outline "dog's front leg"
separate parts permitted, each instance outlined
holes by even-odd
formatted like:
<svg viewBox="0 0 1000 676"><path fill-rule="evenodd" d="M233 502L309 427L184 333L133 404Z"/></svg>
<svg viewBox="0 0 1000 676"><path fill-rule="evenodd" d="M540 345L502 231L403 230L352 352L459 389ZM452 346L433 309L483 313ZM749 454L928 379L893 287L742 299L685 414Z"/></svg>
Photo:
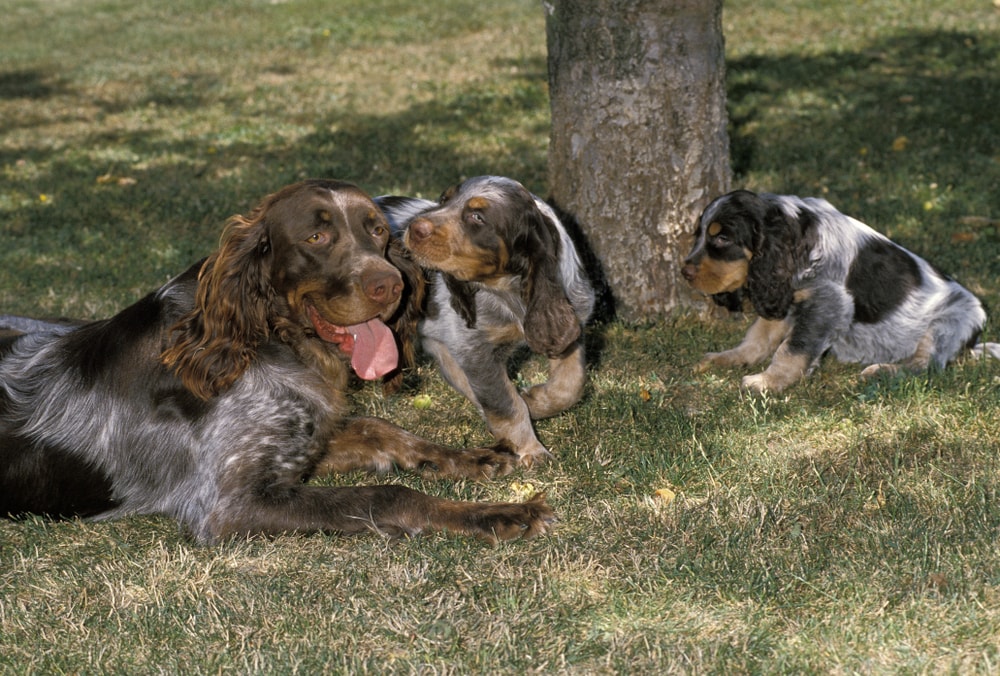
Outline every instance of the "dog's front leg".
<svg viewBox="0 0 1000 676"><path fill-rule="evenodd" d="M788 319L776 320L758 318L750 328L743 340L737 347L722 352L706 354L696 367L696 372L703 372L714 366L721 366L725 367L751 365L761 362L773 354L790 331L791 323Z"/></svg>
<svg viewBox="0 0 1000 676"><path fill-rule="evenodd" d="M228 502L228 507L214 522L208 540L213 541L234 537L320 532L345 535L370 532L393 538L412 536L431 531L441 531L477 537L491 543L523 537L531 537L547 532L556 518L541 493L522 503L488 503L455 501L434 497L403 486L370 486L330 487L299 484L282 496L241 493Z"/></svg>
<svg viewBox="0 0 1000 676"><path fill-rule="evenodd" d="M356 417L349 420L346 426L331 439L327 453L317 468L316 474L344 473L358 469L376 472L385 472L395 468L413 470L436 477L482 480L503 476L511 472L517 464L518 456L502 441L491 447L457 448L442 445L422 438L385 420L372 417Z"/></svg>
<svg viewBox="0 0 1000 676"><path fill-rule="evenodd" d="M837 336L848 329L853 313L853 304L841 287L835 284L824 284L796 294L797 301L784 322L788 328L785 337L780 343L768 368L762 373L743 377L742 388L753 393L769 392L777 393L796 383L810 373Z"/></svg>
<svg viewBox="0 0 1000 676"><path fill-rule="evenodd" d="M549 376L546 382L531 387L521 395L527 404L531 418L537 420L555 415L567 409L579 401L583 394L586 379L585 368L585 351L582 341L578 341L563 355L549 359Z"/></svg>

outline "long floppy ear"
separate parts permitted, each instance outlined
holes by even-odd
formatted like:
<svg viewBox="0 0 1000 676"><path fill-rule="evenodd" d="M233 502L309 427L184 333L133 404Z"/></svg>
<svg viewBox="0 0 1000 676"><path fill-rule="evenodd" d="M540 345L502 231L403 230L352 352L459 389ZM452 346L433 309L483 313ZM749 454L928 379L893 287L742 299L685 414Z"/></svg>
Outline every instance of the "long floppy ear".
<svg viewBox="0 0 1000 676"><path fill-rule="evenodd" d="M220 248L206 260L200 272L194 308L173 327L171 333L172 342L161 354L162 363L175 372L189 390L199 397L206 400L230 387L243 373L254 360L259 345L269 335L268 314L272 299L272 293L264 262L269 256L271 244L267 237L263 223L263 209L258 208L249 218L235 216L227 223L221 238Z"/></svg>
<svg viewBox="0 0 1000 676"><path fill-rule="evenodd" d="M756 312L762 317L768 319L782 319L786 317L793 303L793 277L800 268L804 244L800 224L785 214L777 204L763 202L753 237L753 250L748 272L746 287Z"/></svg>
<svg viewBox="0 0 1000 676"><path fill-rule="evenodd" d="M533 352L553 357L563 354L579 337L582 331L580 322L569 301L562 283L559 260L560 238L556 227L533 203L531 208L522 210L522 220L515 228L511 254L510 267L523 276L522 292L526 305L524 328L526 342Z"/></svg>
<svg viewBox="0 0 1000 676"><path fill-rule="evenodd" d="M477 320L476 301L476 289L468 282L459 280L447 273L442 273L446 287L450 293L450 304L452 308L465 322L468 328L474 328Z"/></svg>
<svg viewBox="0 0 1000 676"><path fill-rule="evenodd" d="M403 376L402 369L413 366L416 362L417 328L418 322L424 311L427 284L426 273L414 260L398 239L391 238L387 252L387 258L401 272L404 282L404 288L399 307L389 322L397 339L401 358L398 368L387 374L383 380L383 393L387 395L397 392L402 385Z"/></svg>
<svg viewBox="0 0 1000 676"><path fill-rule="evenodd" d="M711 295L711 298L714 303L732 313L742 312L743 306L743 296L742 289L737 289L736 291L719 293Z"/></svg>

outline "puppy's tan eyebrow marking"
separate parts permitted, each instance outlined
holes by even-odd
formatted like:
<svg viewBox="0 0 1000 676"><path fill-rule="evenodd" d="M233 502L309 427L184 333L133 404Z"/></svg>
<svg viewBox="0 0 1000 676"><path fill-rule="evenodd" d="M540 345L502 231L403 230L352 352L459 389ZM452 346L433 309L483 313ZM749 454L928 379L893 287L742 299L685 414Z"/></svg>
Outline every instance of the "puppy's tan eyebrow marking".
<svg viewBox="0 0 1000 676"><path fill-rule="evenodd" d="M714 237L720 233L722 229L721 223L716 222L712 222L709 226L707 230L707 234L712 237Z"/></svg>

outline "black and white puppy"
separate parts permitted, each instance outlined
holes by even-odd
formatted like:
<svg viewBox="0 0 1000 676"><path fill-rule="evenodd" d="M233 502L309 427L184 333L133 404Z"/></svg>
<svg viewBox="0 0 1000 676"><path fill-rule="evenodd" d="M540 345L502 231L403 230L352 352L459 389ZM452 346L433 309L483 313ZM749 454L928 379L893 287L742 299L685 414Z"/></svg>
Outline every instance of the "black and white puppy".
<svg viewBox="0 0 1000 676"><path fill-rule="evenodd" d="M560 413L582 397L585 381L583 329L594 307L594 292L585 275L577 251L566 230L550 206L509 177L478 176L446 190L438 202L409 197L385 196L375 198L394 231L419 264L430 271L428 299L416 331L422 348L434 358L444 378L479 408L493 436L510 444L527 465L549 453L535 435L531 421ZM524 346L549 358L549 379L520 393L508 377L508 361L515 351Z"/></svg>
<svg viewBox="0 0 1000 676"><path fill-rule="evenodd" d="M868 364L861 376L900 370L921 371L931 367L943 367L976 342L987 319L982 304L972 293L922 259L862 223L842 213L822 199L738 191L717 198L701 213L693 246L681 272L694 289L715 296L741 292L747 295L759 317L738 347L723 352L707 354L698 366L700 371L712 366L752 365L774 355L765 372L743 377L742 386L751 392L780 392L809 374L828 350L841 361ZM997 349L991 343L984 348L995 353Z"/></svg>

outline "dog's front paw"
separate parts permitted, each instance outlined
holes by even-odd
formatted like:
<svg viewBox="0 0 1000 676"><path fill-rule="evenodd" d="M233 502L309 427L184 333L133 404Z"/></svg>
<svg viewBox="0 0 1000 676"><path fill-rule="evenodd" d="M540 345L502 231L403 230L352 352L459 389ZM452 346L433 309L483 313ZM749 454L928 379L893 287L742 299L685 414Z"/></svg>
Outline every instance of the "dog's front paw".
<svg viewBox="0 0 1000 676"><path fill-rule="evenodd" d="M479 480L486 480L504 476L513 471L520 461L519 457L506 442L500 442L493 447L467 448L445 451L422 463L419 468L422 473L437 477Z"/></svg>
<svg viewBox="0 0 1000 676"><path fill-rule="evenodd" d="M694 372L699 374L707 371L713 367L719 365L721 353L710 352L705 354L703 358L695 365Z"/></svg>
<svg viewBox="0 0 1000 676"><path fill-rule="evenodd" d="M742 378L741 385L742 390L753 395L760 395L766 392L774 392L780 389L775 387L769 380L766 373L758 373L760 374L749 375Z"/></svg>
<svg viewBox="0 0 1000 676"><path fill-rule="evenodd" d="M546 502L544 493L539 493L523 503L501 503L476 505L475 510L469 513L470 529L477 536L493 544L500 541L533 537L547 532L556 519L553 511Z"/></svg>

